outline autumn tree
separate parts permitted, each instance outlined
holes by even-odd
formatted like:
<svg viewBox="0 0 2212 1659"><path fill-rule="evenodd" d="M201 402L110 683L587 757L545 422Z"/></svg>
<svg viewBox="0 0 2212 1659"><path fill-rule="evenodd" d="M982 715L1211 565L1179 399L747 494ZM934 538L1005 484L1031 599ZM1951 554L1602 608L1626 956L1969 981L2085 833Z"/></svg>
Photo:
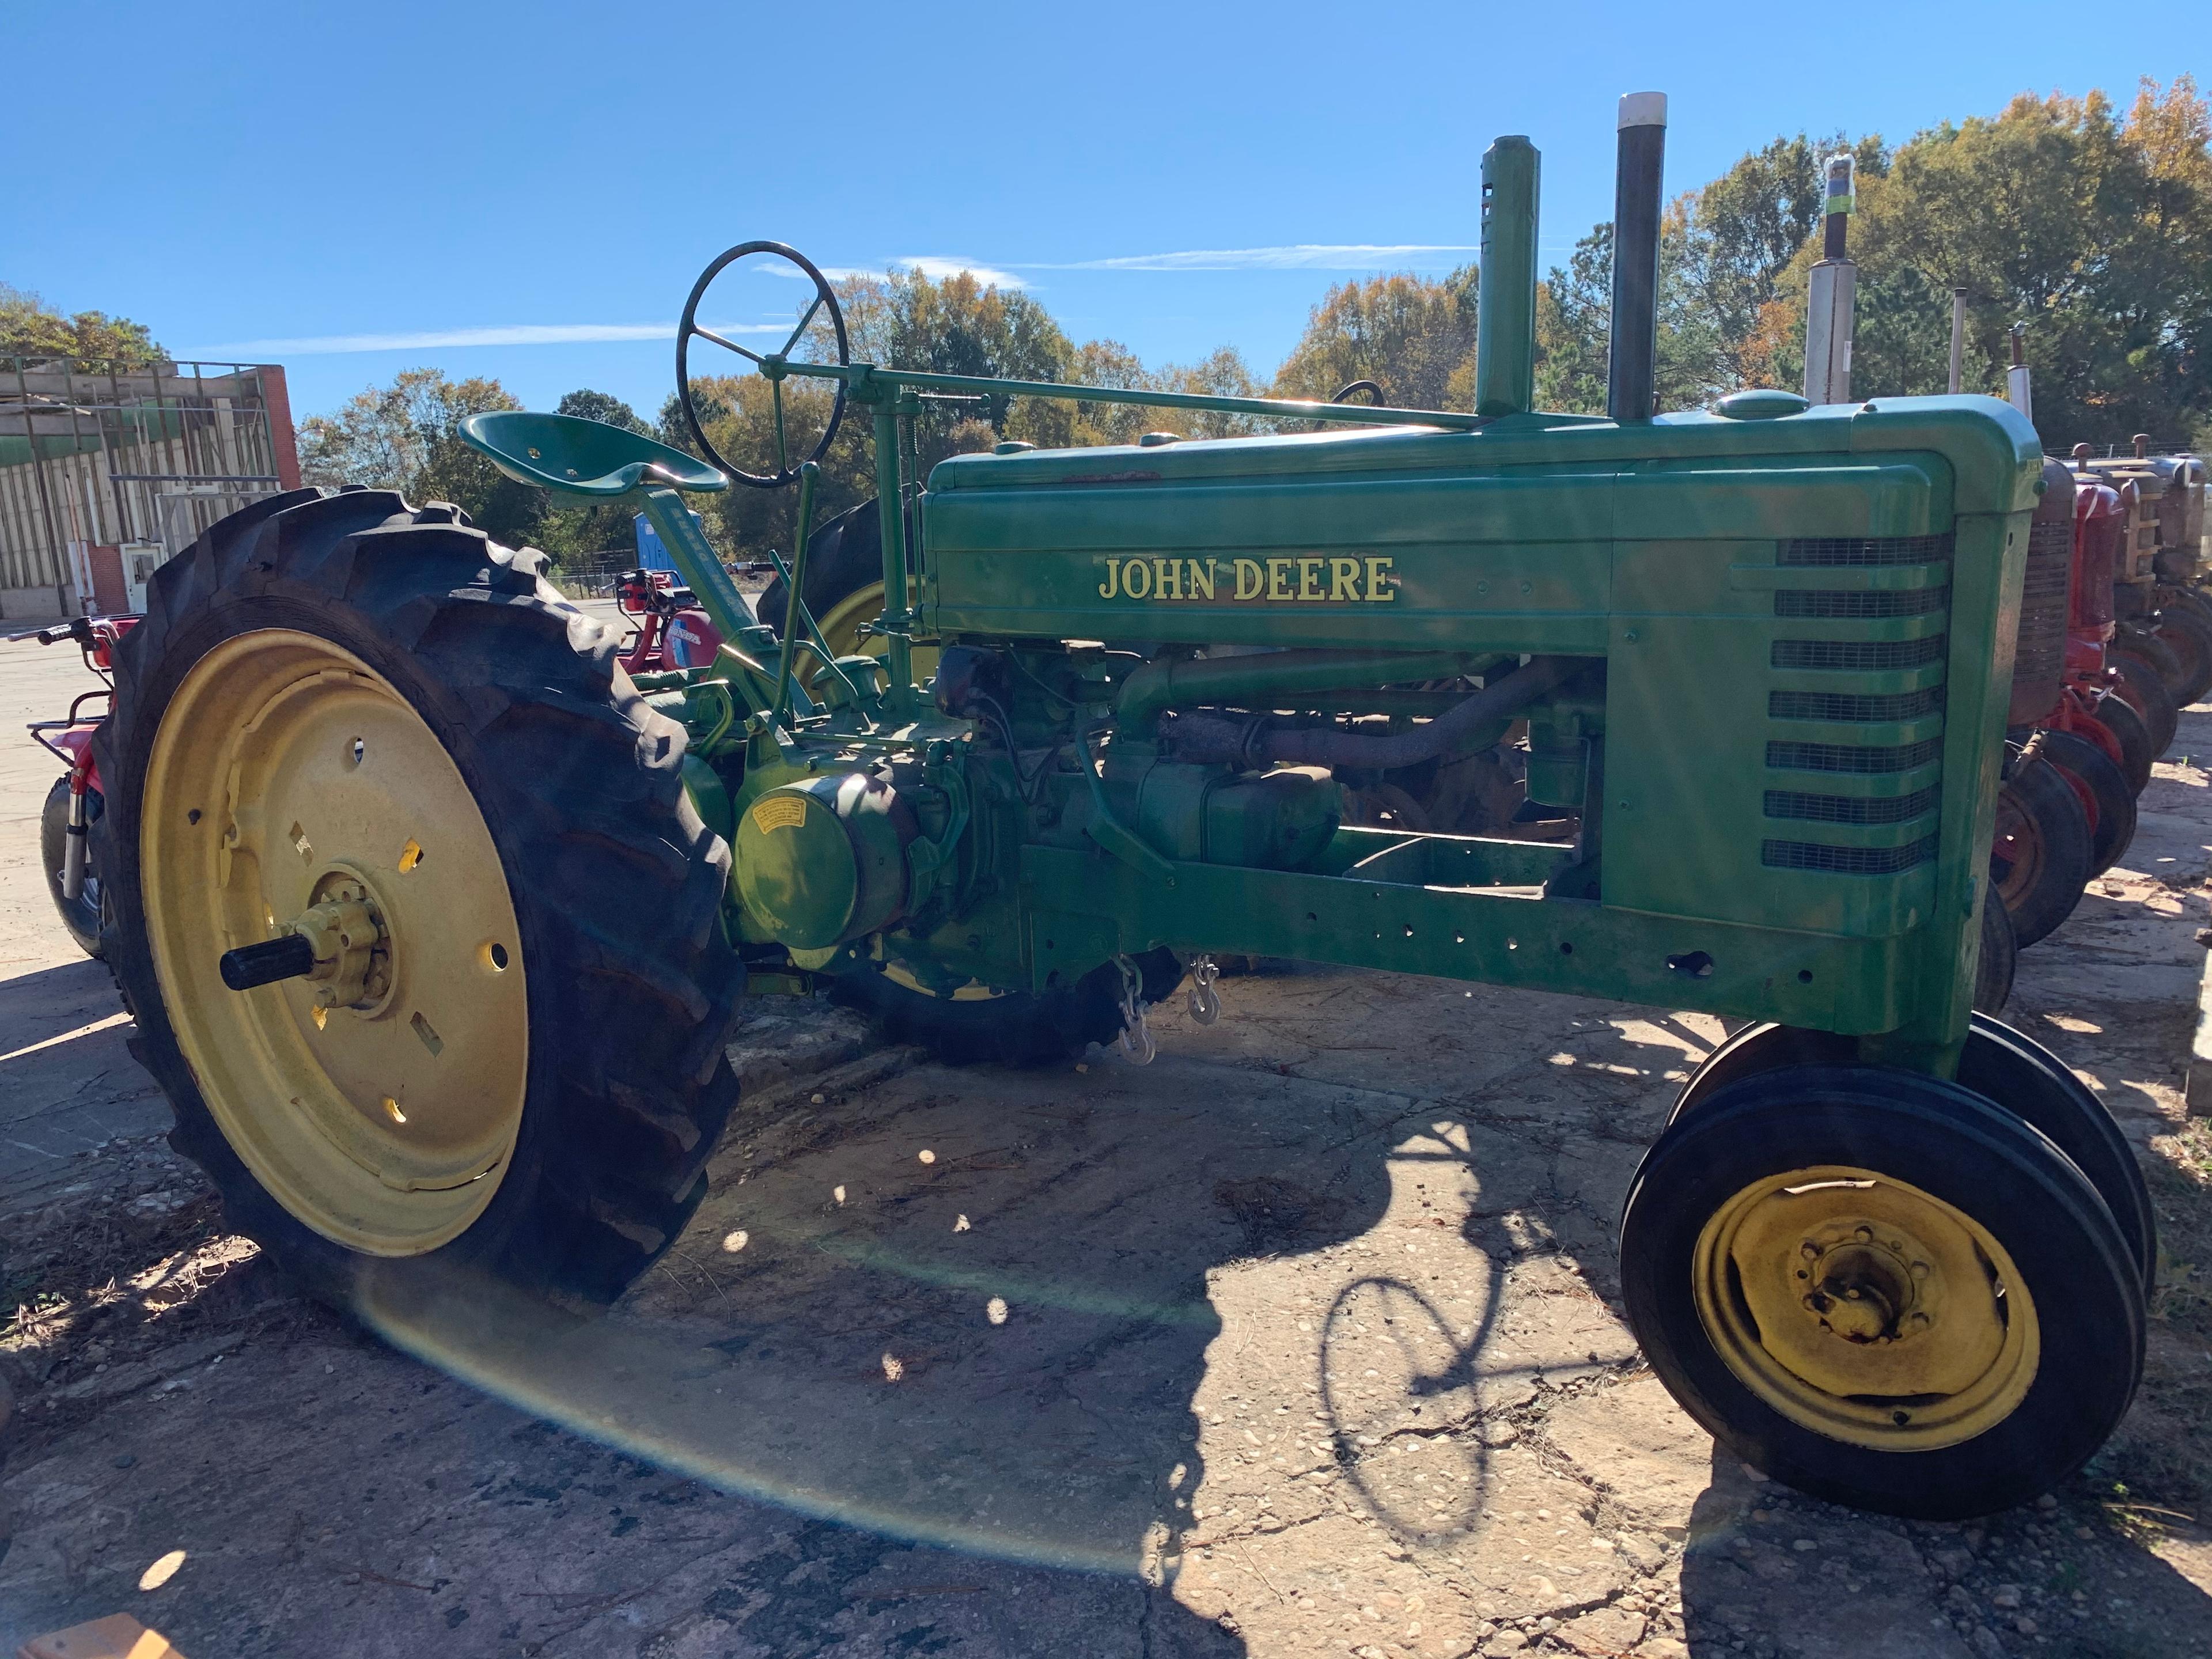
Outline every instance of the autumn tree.
<svg viewBox="0 0 2212 1659"><path fill-rule="evenodd" d="M1326 402L1347 385L1364 380L1380 386L1387 405L1437 409L1471 406L1478 291L1478 270L1470 264L1435 280L1402 272L1334 286L1314 308L1300 341L1274 376L1273 396Z"/></svg>
<svg viewBox="0 0 2212 1659"><path fill-rule="evenodd" d="M1967 389L1999 390L2013 325L2024 324L2027 358L2034 374L2037 422L2054 448L2081 441L2117 445L2142 429L2164 444L2185 442L2212 410L2212 112L2185 75L2164 89L2146 80L2124 118L2104 94L2016 98L2000 115L1924 131L1899 150L1890 175L1864 192L1853 248L1863 283L1854 367L1855 392L1940 392L1946 382L1951 289L1970 291Z"/></svg>
<svg viewBox="0 0 2212 1659"><path fill-rule="evenodd" d="M75 359L106 368L141 368L167 360L167 353L153 340L145 325L91 309L67 315L45 303L39 295L0 282L0 356Z"/></svg>
<svg viewBox="0 0 2212 1659"><path fill-rule="evenodd" d="M544 492L508 478L461 440L458 428L462 417L475 412L519 409L520 405L495 379L474 378L454 382L435 368L401 371L389 386L364 389L330 416L310 416L299 428L302 476L306 483L332 486L352 483L398 490L413 501L447 501L461 507L477 526L504 544L520 547L535 539L547 511Z"/></svg>

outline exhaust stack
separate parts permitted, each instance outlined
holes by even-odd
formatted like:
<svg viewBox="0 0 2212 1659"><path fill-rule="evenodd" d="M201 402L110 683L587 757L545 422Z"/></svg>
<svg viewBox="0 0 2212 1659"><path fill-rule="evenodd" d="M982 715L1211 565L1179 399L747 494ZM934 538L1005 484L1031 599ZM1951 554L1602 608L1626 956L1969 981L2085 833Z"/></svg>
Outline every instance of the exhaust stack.
<svg viewBox="0 0 2212 1659"><path fill-rule="evenodd" d="M1854 163L1850 154L1844 151L1827 161L1822 257L1808 274L1804 396L1814 404L1850 402L1850 374L1854 333L1856 267L1847 252L1847 227L1855 205Z"/></svg>
<svg viewBox="0 0 2212 1659"><path fill-rule="evenodd" d="M1492 416L1527 412L1533 408L1538 203L1540 155L1527 137L1510 136L1497 138L1483 156L1475 413Z"/></svg>
<svg viewBox="0 0 2212 1659"><path fill-rule="evenodd" d="M1648 422L1656 413L1656 345L1663 161L1668 112L1667 95L1660 91L1625 94L1620 100L1607 400L1607 415L1618 422Z"/></svg>

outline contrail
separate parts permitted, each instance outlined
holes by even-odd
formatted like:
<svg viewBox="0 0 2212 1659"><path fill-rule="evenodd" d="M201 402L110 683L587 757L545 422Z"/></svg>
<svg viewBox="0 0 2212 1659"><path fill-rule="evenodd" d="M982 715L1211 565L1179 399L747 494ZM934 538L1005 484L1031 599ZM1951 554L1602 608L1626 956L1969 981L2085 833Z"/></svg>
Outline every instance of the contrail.
<svg viewBox="0 0 2212 1659"><path fill-rule="evenodd" d="M635 324L513 325L386 333L367 333L252 340L194 348L190 355L205 360L243 360L252 358L428 349L443 348L560 344L674 339L675 323ZM790 324L710 325L717 333L788 333Z"/></svg>

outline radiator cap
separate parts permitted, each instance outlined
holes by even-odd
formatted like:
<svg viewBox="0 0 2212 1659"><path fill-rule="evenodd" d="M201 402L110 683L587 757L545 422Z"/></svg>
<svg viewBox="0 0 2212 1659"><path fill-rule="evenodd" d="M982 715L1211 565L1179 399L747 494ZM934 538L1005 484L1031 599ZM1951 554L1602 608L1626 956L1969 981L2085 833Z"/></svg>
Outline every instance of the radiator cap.
<svg viewBox="0 0 2212 1659"><path fill-rule="evenodd" d="M1729 394L1714 405L1714 412L1723 417L1737 420L1771 419L1800 414L1810 407L1808 400L1799 394L1778 389L1750 389Z"/></svg>

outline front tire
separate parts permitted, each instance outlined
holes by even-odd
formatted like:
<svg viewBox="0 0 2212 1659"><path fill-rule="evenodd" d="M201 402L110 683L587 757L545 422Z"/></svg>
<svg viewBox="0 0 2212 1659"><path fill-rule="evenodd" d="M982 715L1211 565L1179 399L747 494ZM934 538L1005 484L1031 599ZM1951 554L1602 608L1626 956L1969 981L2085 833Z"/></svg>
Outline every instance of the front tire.
<svg viewBox="0 0 2212 1659"><path fill-rule="evenodd" d="M2170 687L2178 707L2185 708L2201 702L2212 687L2212 608L2195 589L2162 586L2159 591L2160 607L2153 621L2155 635L2172 651L2180 672L2180 678Z"/></svg>
<svg viewBox="0 0 2212 1659"><path fill-rule="evenodd" d="M2103 874L2124 854L2136 831L2138 817L2135 797L2119 765L2094 742L2072 732L2052 729L2040 732L2038 740L2045 758L2067 775L2078 797L2093 804L2091 878Z"/></svg>
<svg viewBox="0 0 2212 1659"><path fill-rule="evenodd" d="M390 491L276 496L222 521L155 577L145 620L118 647L116 709L95 740L107 799L94 853L109 881L111 964L139 1026L134 1050L167 1091L178 1119L171 1144L208 1171L234 1224L325 1301L358 1310L481 1278L588 1302L610 1302L672 1243L705 1193L703 1166L737 1095L723 1045L744 977L718 918L729 858L681 790L682 728L647 708L614 661L612 638L541 580L542 556L495 546L448 506L415 510ZM365 893L356 1000L327 1006L303 978L234 993L216 981L216 957Z"/></svg>
<svg viewBox="0 0 2212 1659"><path fill-rule="evenodd" d="M1629 1320L1654 1370L1677 1401L1732 1452L1806 1492L1855 1507L1931 1520L1978 1516L2035 1498L2086 1463L2121 1419L2139 1380L2145 1339L2142 1285L2112 1215L2081 1170L2043 1135L1966 1089L1910 1073L1814 1064L1762 1072L1731 1085L1664 1133L1638 1169L1623 1217L1620 1252Z"/></svg>
<svg viewBox="0 0 2212 1659"><path fill-rule="evenodd" d="M2119 670L2122 679L2117 693L2140 716L2149 734L2153 759L2166 755L2178 732L2178 708L2173 693L2181 672L2171 649L2153 635L2123 635L2107 652L2108 665Z"/></svg>
<svg viewBox="0 0 2212 1659"><path fill-rule="evenodd" d="M98 868L88 855L82 891L74 901L64 895L63 878L67 857L68 828L71 794L69 776L57 777L46 799L40 819L40 850L49 891L61 922L78 946L96 961L104 958ZM98 792L88 793L88 820L95 822L103 804Z"/></svg>
<svg viewBox="0 0 2212 1659"><path fill-rule="evenodd" d="M1990 865L1992 887L2011 915L2020 949L2033 946L2060 926L2076 907L2093 871L2093 840L2086 809L2057 769L2033 756L2023 760L2003 786L1998 800Z"/></svg>
<svg viewBox="0 0 2212 1659"><path fill-rule="evenodd" d="M2092 716L2112 737L2122 756L2121 769L2131 793L2138 798L2151 781L2156 754L2148 727L2135 707L2114 690L2099 697Z"/></svg>

